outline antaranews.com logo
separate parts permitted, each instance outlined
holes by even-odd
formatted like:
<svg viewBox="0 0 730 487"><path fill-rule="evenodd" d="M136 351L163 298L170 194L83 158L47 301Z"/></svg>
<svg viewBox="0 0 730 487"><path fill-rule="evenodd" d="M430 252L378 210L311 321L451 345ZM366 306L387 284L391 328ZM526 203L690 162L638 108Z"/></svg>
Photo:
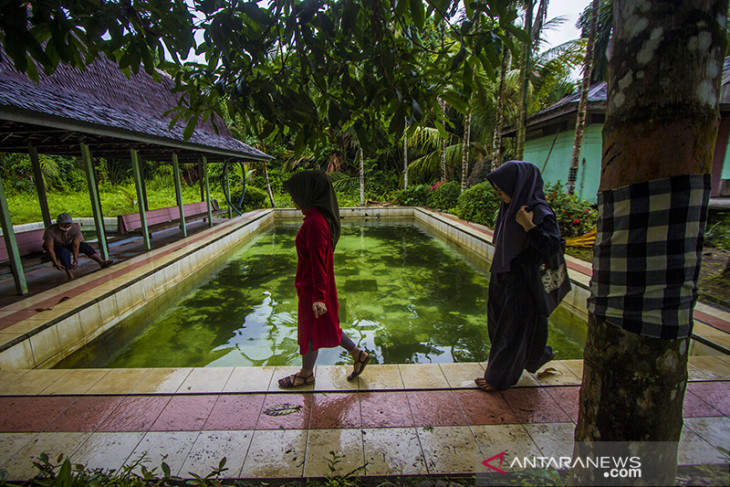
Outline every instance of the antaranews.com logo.
<svg viewBox="0 0 730 487"><path fill-rule="evenodd" d="M481 464L502 475L507 475L509 470L533 468L564 470L576 468L593 468L602 471L602 476L608 479L619 479L642 478L642 466L640 457L634 456L589 456L585 457L549 456L533 456L515 457L505 465L506 450L484 460Z"/></svg>

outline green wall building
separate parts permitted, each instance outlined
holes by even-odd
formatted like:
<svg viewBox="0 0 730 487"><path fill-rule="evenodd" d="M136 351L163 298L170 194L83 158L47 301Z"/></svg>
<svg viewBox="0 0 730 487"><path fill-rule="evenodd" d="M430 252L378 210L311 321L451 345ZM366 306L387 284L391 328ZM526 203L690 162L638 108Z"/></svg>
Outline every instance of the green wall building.
<svg viewBox="0 0 730 487"><path fill-rule="evenodd" d="M548 184L560 181L565 185L568 180L572 153L579 93L575 93L566 97L547 108L528 117L523 159L534 163L541 168L544 181ZM602 133L605 116L607 93L607 84L603 82L592 86L589 90L585 129L579 165L576 177L575 194L585 200L596 202L600 179L602 147ZM730 56L725 61L720 104L721 122L716 141L712 172L712 189L710 207L730 209L730 145L728 141L730 134ZM516 136L516 129L511 127L503 133L504 138Z"/></svg>

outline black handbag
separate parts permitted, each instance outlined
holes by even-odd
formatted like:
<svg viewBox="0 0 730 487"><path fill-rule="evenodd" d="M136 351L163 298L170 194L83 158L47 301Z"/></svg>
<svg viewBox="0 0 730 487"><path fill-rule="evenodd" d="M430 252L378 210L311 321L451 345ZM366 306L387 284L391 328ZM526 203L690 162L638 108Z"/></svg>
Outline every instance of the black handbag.
<svg viewBox="0 0 730 487"><path fill-rule="evenodd" d="M539 263L537 267L537 279L531 279L531 286L536 299L539 314L546 317L550 315L572 288L570 280L568 276L567 267L564 255L565 245L565 239L561 239L560 250L549 256L544 263Z"/></svg>

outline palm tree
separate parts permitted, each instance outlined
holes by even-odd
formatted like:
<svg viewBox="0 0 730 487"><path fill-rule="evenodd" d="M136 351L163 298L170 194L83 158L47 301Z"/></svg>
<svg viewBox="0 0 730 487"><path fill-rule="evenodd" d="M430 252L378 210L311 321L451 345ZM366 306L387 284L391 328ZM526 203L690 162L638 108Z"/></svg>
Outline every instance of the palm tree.
<svg viewBox="0 0 730 487"><path fill-rule="evenodd" d="M523 155L526 126L526 121L529 98L529 75L531 68L531 62L535 40L539 37L546 14L549 0L540 0L538 6L538 12L533 26L533 10L535 5L533 0L524 0L523 5L525 13L524 29L528 36L527 41L523 44L522 55L520 62L520 106L517 138L516 155L517 159L522 159Z"/></svg>
<svg viewBox="0 0 730 487"><path fill-rule="evenodd" d="M577 113L573 149L566 190L569 195L574 194L575 184L582 144L587 108L588 94L592 70L595 38L598 25L600 6L600 0L592 0L592 21L587 42L583 76L580 96Z"/></svg>
<svg viewBox="0 0 730 487"><path fill-rule="evenodd" d="M446 153L447 139L442 137L441 144L441 182L446 182ZM439 105L441 112L445 114L447 106L446 102L441 98L439 98Z"/></svg>
<svg viewBox="0 0 730 487"><path fill-rule="evenodd" d="M467 188L467 179L469 163L469 149L471 129L472 112L470 108L469 112L465 118L462 155L461 176L461 193Z"/></svg>
<svg viewBox="0 0 730 487"><path fill-rule="evenodd" d="M403 171L404 177L404 189L407 189L408 185L408 150L407 131L404 131L402 139L403 139L403 155L404 173ZM407 120L406 123L407 125Z"/></svg>
<svg viewBox="0 0 730 487"><path fill-rule="evenodd" d="M511 52L503 42L501 53L501 61L500 74L497 97L497 102L495 124L493 135L492 154L490 170L493 171L501 165L502 150L501 152L502 140L501 135L504 117L505 87L507 72L510 66L511 56Z"/></svg>
<svg viewBox="0 0 730 487"><path fill-rule="evenodd" d="M598 18L598 24L595 30L595 37L591 82L606 81L608 74L608 61L607 52L613 28L613 0L601 0ZM581 27L582 33L582 37L588 37L594 18L593 13L593 4L587 6L580 16L577 23Z"/></svg>

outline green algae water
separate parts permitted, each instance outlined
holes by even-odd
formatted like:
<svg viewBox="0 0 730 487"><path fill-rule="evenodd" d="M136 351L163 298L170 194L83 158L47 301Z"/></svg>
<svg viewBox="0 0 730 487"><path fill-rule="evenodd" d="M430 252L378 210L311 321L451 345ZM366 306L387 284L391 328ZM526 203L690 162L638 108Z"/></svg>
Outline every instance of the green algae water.
<svg viewBox="0 0 730 487"><path fill-rule="evenodd" d="M340 306L341 327L358 345L374 353L374 363L444 363L486 361L490 352L487 325L488 263L435 236L411 220L395 222L372 220L343 221L342 234L335 253L335 270ZM258 366L301 365L297 342L297 302L294 280L296 265L295 237L300 224L280 223L261 232L220 263L214 264L206 277L181 284L162 298L150 303L96 340L58 364L56 368L103 367L123 368L150 367ZM554 315L561 323L551 323L549 342L559 359L582 358L582 338L578 330L585 329L585 321L558 309ZM350 354L339 348L319 350L318 366L351 363Z"/></svg>

